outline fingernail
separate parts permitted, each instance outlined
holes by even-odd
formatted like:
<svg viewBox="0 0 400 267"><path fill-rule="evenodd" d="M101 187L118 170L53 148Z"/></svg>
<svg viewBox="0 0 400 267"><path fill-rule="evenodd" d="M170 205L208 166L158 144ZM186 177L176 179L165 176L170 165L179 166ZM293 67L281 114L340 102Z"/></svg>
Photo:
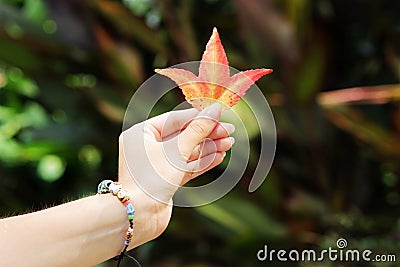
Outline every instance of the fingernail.
<svg viewBox="0 0 400 267"><path fill-rule="evenodd" d="M230 139L232 146L235 142L235 138L233 137L229 137L229 141Z"/></svg>
<svg viewBox="0 0 400 267"><path fill-rule="evenodd" d="M209 117L213 119L219 119L219 118L221 114L222 107L221 104L217 103L215 103L207 107L199 113L199 116L204 116Z"/></svg>
<svg viewBox="0 0 400 267"><path fill-rule="evenodd" d="M235 126L233 124L229 123L223 123L222 122L223 126L227 132L228 134L232 134L235 130Z"/></svg>

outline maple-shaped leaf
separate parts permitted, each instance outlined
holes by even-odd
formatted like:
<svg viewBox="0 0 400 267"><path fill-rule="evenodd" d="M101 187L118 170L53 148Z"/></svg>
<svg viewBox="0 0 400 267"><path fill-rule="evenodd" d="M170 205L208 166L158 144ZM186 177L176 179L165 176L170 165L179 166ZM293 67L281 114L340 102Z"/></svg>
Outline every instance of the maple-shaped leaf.
<svg viewBox="0 0 400 267"><path fill-rule="evenodd" d="M188 70L176 68L156 69L156 72L169 78L175 82L181 89L187 101L194 107L200 110L218 101L228 107L234 106L245 94L248 89L261 77L272 72L272 69L258 69L242 71L230 76L230 69L228 60L216 28L214 28L212 35L207 44L200 63L198 76Z"/></svg>

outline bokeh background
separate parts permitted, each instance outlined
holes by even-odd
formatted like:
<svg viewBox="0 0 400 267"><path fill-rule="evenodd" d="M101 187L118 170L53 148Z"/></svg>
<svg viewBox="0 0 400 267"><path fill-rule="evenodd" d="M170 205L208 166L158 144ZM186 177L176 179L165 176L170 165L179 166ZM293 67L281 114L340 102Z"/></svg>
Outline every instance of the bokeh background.
<svg viewBox="0 0 400 267"><path fill-rule="evenodd" d="M215 203L199 208L176 208L167 231L156 240L140 247L131 252L145 266L397 266L393 263L299 262L257 262L256 253L266 245L272 249L313 248L317 250L335 247L338 237L346 238L350 248L369 249L378 253L400 255L400 101L400 2L389 0L358 0L346 1L324 0L200 0L196 1L160 0L67 0L63 1L29 0L1 0L0 5L0 216L8 216L40 209L92 194L101 178L117 176L117 141L126 107L132 95L142 82L154 74L154 69L188 61L199 60L214 25L218 28L231 65L240 70L270 66L275 72L256 83L269 101L276 121L278 140L276 156L272 169L263 185L254 193L247 193L249 180L257 162L257 157L252 157L244 177L233 191ZM153 114L164 113L175 100L184 100L178 90L168 95ZM253 129L251 141L257 150L259 134ZM203 179L210 179L220 172L221 168L208 173ZM107 262L99 266L113 266L114 262Z"/></svg>

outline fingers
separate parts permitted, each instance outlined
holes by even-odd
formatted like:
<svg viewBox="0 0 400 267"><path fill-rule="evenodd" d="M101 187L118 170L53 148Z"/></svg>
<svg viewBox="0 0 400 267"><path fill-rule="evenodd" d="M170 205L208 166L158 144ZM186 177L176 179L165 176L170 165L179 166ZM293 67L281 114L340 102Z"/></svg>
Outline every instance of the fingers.
<svg viewBox="0 0 400 267"><path fill-rule="evenodd" d="M188 163L188 168L192 169L194 171L190 172L187 172L182 181L181 186L183 185L192 179L197 177L222 163L226 154L226 152L215 152L217 153L210 154L199 159Z"/></svg>
<svg viewBox="0 0 400 267"><path fill-rule="evenodd" d="M178 142L179 148L181 154L186 160L190 158L193 150L199 143L209 136L216 126L221 115L221 104L215 103L205 109L201 112L194 118L183 132L179 134L178 138Z"/></svg>
<svg viewBox="0 0 400 267"><path fill-rule="evenodd" d="M234 125L230 123L220 122L218 124L210 134L207 138L212 139L219 139L227 137L235 131L235 129ZM178 131L175 132L167 136L163 136L163 141L165 141L169 140L173 138L183 131L186 127L187 125L186 126Z"/></svg>
<svg viewBox="0 0 400 267"><path fill-rule="evenodd" d="M220 122L214 129L207 138L212 139L219 139L227 137L235 131L235 127L234 125L230 123Z"/></svg>
<svg viewBox="0 0 400 267"><path fill-rule="evenodd" d="M232 137L227 137L229 138L225 138L216 140L212 140L208 139L198 145L193 151L189 159L189 161L193 161L198 159L199 158L218 152L224 152L230 149L234 143L234 138Z"/></svg>
<svg viewBox="0 0 400 267"><path fill-rule="evenodd" d="M146 126L157 132L157 135L161 138L168 136L175 133L179 133L184 126L190 122L199 112L196 108L192 108L190 109L180 110L168 112L152 118L146 121Z"/></svg>

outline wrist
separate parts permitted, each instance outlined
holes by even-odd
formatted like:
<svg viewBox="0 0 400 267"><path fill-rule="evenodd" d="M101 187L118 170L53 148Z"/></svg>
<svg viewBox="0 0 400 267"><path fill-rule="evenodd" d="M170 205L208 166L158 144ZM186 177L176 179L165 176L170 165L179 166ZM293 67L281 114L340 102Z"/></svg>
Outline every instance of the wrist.
<svg viewBox="0 0 400 267"><path fill-rule="evenodd" d="M131 184L121 177L120 180L127 184L126 190L130 197L130 200L135 209L135 216L134 221L135 227L134 236L131 244L128 249L132 249L140 245L156 238L166 229L172 213L172 207L156 200L145 192L135 183L133 178L129 177L128 179L132 181Z"/></svg>

